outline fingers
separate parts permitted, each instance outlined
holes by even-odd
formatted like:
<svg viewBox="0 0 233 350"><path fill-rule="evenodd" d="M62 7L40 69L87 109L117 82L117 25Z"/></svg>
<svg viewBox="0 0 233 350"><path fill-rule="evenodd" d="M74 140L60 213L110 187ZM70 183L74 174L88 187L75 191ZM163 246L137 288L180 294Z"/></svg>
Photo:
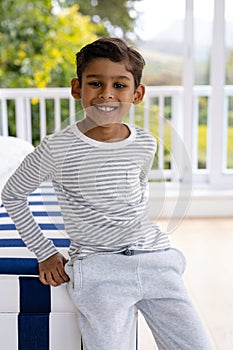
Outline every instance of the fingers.
<svg viewBox="0 0 233 350"><path fill-rule="evenodd" d="M61 285L61 284L69 281L69 278L64 269L64 266L67 261L60 253L57 253L39 264L39 280L45 285L57 286Z"/></svg>
<svg viewBox="0 0 233 350"><path fill-rule="evenodd" d="M39 278L40 282L44 284L44 285L48 285L49 283L47 281L45 273L41 272L39 274Z"/></svg>
<svg viewBox="0 0 233 350"><path fill-rule="evenodd" d="M58 286L61 285L61 284L69 281L69 278L67 274L65 273L64 268L65 267L63 267L59 269L55 269L47 271L41 271L39 275L39 278L42 283L46 285Z"/></svg>
<svg viewBox="0 0 233 350"><path fill-rule="evenodd" d="M64 275L62 276L61 277L62 271L60 275L59 271L55 270L56 271L52 271L42 272L40 273L39 278L42 283L46 285L57 286L58 286L68 281L68 276Z"/></svg>

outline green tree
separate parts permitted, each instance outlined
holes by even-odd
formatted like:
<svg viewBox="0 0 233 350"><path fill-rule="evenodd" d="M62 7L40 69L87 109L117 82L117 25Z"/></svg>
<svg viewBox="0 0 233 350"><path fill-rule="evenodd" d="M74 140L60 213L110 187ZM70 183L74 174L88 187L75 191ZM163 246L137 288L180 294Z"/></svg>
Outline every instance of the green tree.
<svg viewBox="0 0 233 350"><path fill-rule="evenodd" d="M0 70L0 83L2 87L23 87L31 85L33 73L32 60L33 57L40 54L43 48L44 39L48 32L51 25L50 22L50 15L52 10L51 1L45 0L38 5L34 2L23 0L16 4L14 0L5 1L1 0L0 5L1 18L0 25L0 41L1 45L0 56L1 61Z"/></svg>
<svg viewBox="0 0 233 350"><path fill-rule="evenodd" d="M141 1L142 0L110 0L112 1L104 0L56 0L56 4L59 6L70 6L74 4L78 4L81 14L87 15L91 17L94 23L98 23L102 22L105 27L105 31L100 33L100 35L115 35L124 37L129 39L134 31L135 22L139 14L135 10L134 6L136 2Z"/></svg>
<svg viewBox="0 0 233 350"><path fill-rule="evenodd" d="M22 0L16 5L15 0L0 0L1 21L0 22L0 41L1 45L0 56L0 87L35 87L58 86L68 86L71 77L75 74L74 68L75 54L83 45L97 38L96 34L104 25L92 23L90 17L84 16L78 12L78 4L57 13L54 10L51 0L44 0L40 2L33 2L30 0Z"/></svg>
<svg viewBox="0 0 233 350"><path fill-rule="evenodd" d="M46 0L40 1L22 0L16 3L15 0L0 0L0 11L1 15L0 24L0 87L15 87L15 88L26 87L66 86L69 82L70 78L74 75L74 55L80 48L80 47L102 35L113 35L126 37L133 32L134 24L137 16L134 7L134 3L142 0L115 0L110 3L105 0Z"/></svg>

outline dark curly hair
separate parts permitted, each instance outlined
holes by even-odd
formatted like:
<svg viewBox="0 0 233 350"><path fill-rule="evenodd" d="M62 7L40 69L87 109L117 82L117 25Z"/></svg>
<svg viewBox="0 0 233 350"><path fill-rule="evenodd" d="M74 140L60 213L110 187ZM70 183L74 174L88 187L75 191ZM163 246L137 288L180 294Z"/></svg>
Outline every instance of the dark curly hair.
<svg viewBox="0 0 233 350"><path fill-rule="evenodd" d="M82 84L82 74L88 63L92 60L96 58L107 58L114 62L124 62L127 71L128 71L132 74L134 78L135 88L139 85L141 80L143 68L144 68L145 62L141 54L134 49L128 46L122 39L116 38L101 38L82 48L76 55L76 69L77 75L80 85Z"/></svg>

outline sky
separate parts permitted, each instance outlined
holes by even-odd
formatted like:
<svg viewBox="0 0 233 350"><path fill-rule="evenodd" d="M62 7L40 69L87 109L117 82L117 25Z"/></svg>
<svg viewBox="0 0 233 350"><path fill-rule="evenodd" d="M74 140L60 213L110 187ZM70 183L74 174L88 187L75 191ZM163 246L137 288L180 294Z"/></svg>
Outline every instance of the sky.
<svg viewBox="0 0 233 350"><path fill-rule="evenodd" d="M141 0L135 6L137 11L141 12L140 20L137 26L137 34L144 40L148 40L153 38L160 32L166 29L171 23L175 21L184 19L185 11L185 0ZM194 14L197 18L208 21L212 21L213 17L214 9L214 0L194 0ZM233 22L232 0L225 0L226 14L226 19Z"/></svg>

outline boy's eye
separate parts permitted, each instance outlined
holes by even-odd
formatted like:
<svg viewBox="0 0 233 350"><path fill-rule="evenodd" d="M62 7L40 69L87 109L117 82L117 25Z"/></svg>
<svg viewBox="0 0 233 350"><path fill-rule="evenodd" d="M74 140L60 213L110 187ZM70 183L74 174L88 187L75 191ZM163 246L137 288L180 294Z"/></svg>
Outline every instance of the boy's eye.
<svg viewBox="0 0 233 350"><path fill-rule="evenodd" d="M123 88L126 86L124 84L120 83L118 83L118 82L114 84L114 87L117 88Z"/></svg>
<svg viewBox="0 0 233 350"><path fill-rule="evenodd" d="M89 82L89 85L96 87L100 87L101 86L101 82L97 81L93 81L95 82Z"/></svg>

